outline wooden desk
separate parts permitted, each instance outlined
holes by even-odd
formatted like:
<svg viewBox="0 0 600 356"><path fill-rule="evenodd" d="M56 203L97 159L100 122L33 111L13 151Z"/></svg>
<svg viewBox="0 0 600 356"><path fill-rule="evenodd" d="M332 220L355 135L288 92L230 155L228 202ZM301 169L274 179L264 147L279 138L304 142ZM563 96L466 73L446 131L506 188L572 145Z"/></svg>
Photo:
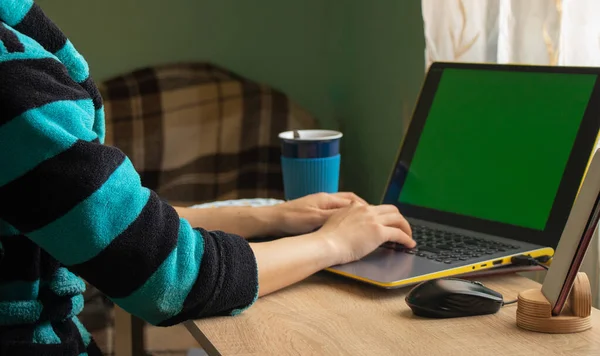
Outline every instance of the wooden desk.
<svg viewBox="0 0 600 356"><path fill-rule="evenodd" d="M540 334L519 329L515 322L516 304L504 306L498 314L464 318L430 320L414 317L403 299L410 288L398 290L382 290L338 278L324 273L275 294L259 299L254 306L240 316L213 318L185 323L188 329L209 355L416 355L497 355L501 356L564 355L600 355L600 311L593 309L593 329L582 333L562 335ZM503 294L505 300L516 299L518 292L526 289L538 287L538 283L517 275L508 275L476 279Z"/></svg>

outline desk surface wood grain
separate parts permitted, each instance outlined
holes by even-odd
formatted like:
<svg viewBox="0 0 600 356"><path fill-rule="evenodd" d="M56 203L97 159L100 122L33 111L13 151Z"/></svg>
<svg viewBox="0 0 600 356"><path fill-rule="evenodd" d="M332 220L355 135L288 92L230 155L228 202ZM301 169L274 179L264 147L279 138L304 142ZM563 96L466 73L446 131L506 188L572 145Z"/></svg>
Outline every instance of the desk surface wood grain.
<svg viewBox="0 0 600 356"><path fill-rule="evenodd" d="M556 355L600 355L600 311L594 309L592 313L592 329L581 333L573 334L543 334L526 331L516 327L516 304L504 306L498 313L493 315L447 319L425 319L414 316L403 299L410 288L395 290L383 290L322 273L314 276L298 284L258 300L254 306L239 316L211 318L186 323L188 329L210 355L414 355L505 355L509 356ZM506 275L477 279L487 286L503 294L505 300L516 299L519 292L527 289L541 287L538 283L517 275Z"/></svg>

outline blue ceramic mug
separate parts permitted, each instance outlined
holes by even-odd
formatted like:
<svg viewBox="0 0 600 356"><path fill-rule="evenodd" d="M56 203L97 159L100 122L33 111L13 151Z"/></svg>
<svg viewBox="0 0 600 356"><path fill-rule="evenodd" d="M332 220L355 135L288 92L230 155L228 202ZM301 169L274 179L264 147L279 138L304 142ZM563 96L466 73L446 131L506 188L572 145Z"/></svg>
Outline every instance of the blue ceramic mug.
<svg viewBox="0 0 600 356"><path fill-rule="evenodd" d="M290 200L302 197L311 194L321 192L334 193L338 191L339 183L341 157L340 152L340 140L343 135L339 131L325 130L298 130L279 133L282 153L281 157L285 199Z"/></svg>

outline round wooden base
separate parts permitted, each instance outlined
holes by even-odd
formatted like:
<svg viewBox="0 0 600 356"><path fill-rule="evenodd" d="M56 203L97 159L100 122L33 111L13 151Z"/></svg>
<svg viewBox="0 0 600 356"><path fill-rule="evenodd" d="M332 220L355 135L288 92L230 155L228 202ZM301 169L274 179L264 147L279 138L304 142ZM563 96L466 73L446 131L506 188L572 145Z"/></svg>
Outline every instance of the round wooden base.
<svg viewBox="0 0 600 356"><path fill-rule="evenodd" d="M540 289L531 289L520 293L518 299L517 315L516 317L518 326L531 331L547 333L572 333L584 331L591 328L591 318L592 298L590 284L586 274L580 271L577 276L574 283L566 305L560 316L551 316L551 305L544 296Z"/></svg>

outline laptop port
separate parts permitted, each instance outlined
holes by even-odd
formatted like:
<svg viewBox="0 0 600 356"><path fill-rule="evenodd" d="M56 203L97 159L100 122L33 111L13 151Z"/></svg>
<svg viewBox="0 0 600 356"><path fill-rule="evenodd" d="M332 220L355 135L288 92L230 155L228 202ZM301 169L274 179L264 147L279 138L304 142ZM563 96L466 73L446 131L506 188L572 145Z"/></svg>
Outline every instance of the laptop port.
<svg viewBox="0 0 600 356"><path fill-rule="evenodd" d="M497 265L502 263L502 259L498 260L497 260L493 262L493 265Z"/></svg>

